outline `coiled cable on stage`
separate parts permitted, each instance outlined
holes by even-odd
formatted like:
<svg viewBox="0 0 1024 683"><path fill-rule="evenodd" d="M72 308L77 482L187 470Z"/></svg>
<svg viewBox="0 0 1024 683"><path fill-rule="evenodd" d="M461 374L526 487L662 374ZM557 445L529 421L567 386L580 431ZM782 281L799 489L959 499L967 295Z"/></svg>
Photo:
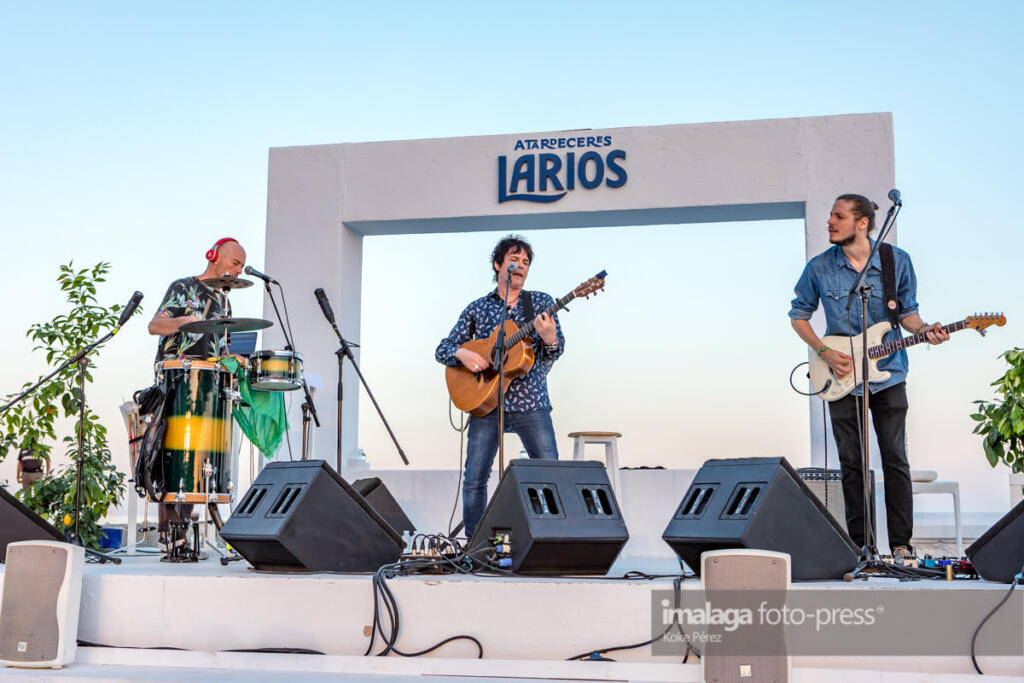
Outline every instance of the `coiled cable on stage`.
<svg viewBox="0 0 1024 683"><path fill-rule="evenodd" d="M598 649L593 650L570 657L565 661L616 661L603 656L610 652L630 650L650 645L663 638L672 631L678 629L683 636L682 626L678 619L678 616L673 616L672 622L667 626L663 632L652 638L643 642L629 645L624 645ZM684 576L677 576L673 582L674 614L678 615L681 599L680 590ZM687 649L683 660L684 664L692 653L699 658L702 653L687 640Z"/></svg>
<svg viewBox="0 0 1024 683"><path fill-rule="evenodd" d="M449 397L449 422L453 429L460 433L459 450L459 456L458 479L453 506L450 516L448 526L448 537L452 536L453 530L452 524L457 507L462 484L463 468L463 458L465 434L468 428L468 423L465 412L460 411L460 425L456 426L453 419L452 412L453 403Z"/></svg>
<svg viewBox="0 0 1024 683"><path fill-rule="evenodd" d="M1024 582L1024 567L1022 567L1020 572L1014 576L1009 589L999 603L984 617L975 630L971 638L970 655L972 665L979 675L984 675L978 664L975 653L977 639L984 625L1009 599L1018 583Z"/></svg>
<svg viewBox="0 0 1024 683"><path fill-rule="evenodd" d="M406 560L380 567L373 577L374 597L374 611L369 644L364 656L372 654L378 632L385 646L376 656L385 656L392 652L402 657L413 657L427 654L451 642L459 640L469 640L477 646L479 658L483 659L483 647L479 640L470 635L458 635L449 637L425 649L414 652L404 652L397 648L400 626L400 613L397 601L386 580L395 576L409 574L419 570L435 567L439 564L439 559L424 557ZM382 616L381 603L387 615L388 627L386 631Z"/></svg>

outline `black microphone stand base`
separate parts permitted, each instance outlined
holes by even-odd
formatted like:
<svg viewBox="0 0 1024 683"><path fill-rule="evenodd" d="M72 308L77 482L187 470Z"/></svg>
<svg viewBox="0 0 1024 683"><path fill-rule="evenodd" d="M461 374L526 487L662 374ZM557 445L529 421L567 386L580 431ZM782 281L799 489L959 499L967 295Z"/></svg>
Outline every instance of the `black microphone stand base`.
<svg viewBox="0 0 1024 683"><path fill-rule="evenodd" d="M111 562L117 565L121 564L121 558L106 554L88 547L83 546L87 559L95 562L102 563ZM74 545L82 545L75 541Z"/></svg>

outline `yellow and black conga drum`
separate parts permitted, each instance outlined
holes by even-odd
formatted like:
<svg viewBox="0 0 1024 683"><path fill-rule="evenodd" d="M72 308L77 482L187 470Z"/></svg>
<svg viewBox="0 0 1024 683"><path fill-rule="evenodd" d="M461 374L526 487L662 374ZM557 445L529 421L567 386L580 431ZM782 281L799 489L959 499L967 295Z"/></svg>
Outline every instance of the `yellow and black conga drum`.
<svg viewBox="0 0 1024 683"><path fill-rule="evenodd" d="M217 362L185 359L157 362L157 378L166 393L166 431L161 465L165 490L161 502L212 503L229 503L231 499L230 485L231 477L232 443L231 401L232 375Z"/></svg>

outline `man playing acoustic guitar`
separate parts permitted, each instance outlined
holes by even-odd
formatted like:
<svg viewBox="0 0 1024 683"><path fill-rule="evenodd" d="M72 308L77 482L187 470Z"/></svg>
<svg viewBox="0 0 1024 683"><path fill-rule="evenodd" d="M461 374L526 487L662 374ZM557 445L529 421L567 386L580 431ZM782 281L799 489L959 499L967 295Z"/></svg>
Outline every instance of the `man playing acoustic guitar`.
<svg viewBox="0 0 1024 683"><path fill-rule="evenodd" d="M836 377L843 377L854 371L854 358L843 349L830 349L812 330L809 320L821 301L824 309L828 335L855 336L861 332L860 308L856 301L847 318L847 297L873 249L868 235L875 228L875 204L862 195L846 194L836 198L827 223L831 247L808 262L796 286L789 317L795 331L828 365ZM908 363L906 351L902 349L879 362L879 368L892 374L884 382L869 382L870 398L869 405L882 459L888 534L894 560L900 563L914 555L911 543L913 521L912 485L905 445L905 419L908 406L905 385ZM858 546L864 546L864 496L859 424L863 387L861 383L852 393L829 403L830 415L840 460L847 527L851 537ZM914 334L924 333L928 343L939 344L949 339L949 333L938 323L929 325L919 317L916 296L916 278L909 255L903 250L892 248L896 301L894 305L901 327ZM869 268L866 283L871 289L868 305L868 326L889 319L884 295L882 260L877 252ZM900 336L891 330L884 338L889 341ZM856 368L859 379L862 374L859 364Z"/></svg>
<svg viewBox="0 0 1024 683"><path fill-rule="evenodd" d="M550 414L551 408L547 388L547 374L564 350L564 338L556 316L543 312L555 302L548 294L522 289L533 258L532 247L522 237L510 235L498 242L491 256L491 267L498 287L486 295L472 302L464 309L448 336L440 342L435 353L437 361L449 367L463 366L473 373L485 372L494 361L471 350L459 347L471 340L485 339L499 327L507 294L508 319L521 326L532 321L536 333L523 341L532 344L536 361L526 374L511 381L505 393L504 430L518 435L531 458L558 459L557 448ZM471 537L484 511L490 472L499 442L497 409L484 415L469 417L468 441L463 488L463 516L467 538Z"/></svg>

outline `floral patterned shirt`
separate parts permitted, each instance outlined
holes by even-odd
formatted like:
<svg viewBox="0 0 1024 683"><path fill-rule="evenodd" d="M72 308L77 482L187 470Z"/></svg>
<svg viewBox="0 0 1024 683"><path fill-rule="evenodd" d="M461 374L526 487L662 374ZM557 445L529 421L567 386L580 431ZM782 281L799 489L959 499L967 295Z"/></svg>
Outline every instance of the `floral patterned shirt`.
<svg viewBox="0 0 1024 683"><path fill-rule="evenodd" d="M548 394L546 376L563 351L565 341L556 315L557 349L548 349L535 331L532 336L535 358L534 365L527 374L512 381L505 394L506 412L550 411L551 407ZM454 368L461 365L454 355L460 346L473 339L485 339L499 326L504 303L496 290L470 303L463 312L447 337L441 341L435 352L436 361ZM508 318L521 327L527 322L522 303L523 296L530 296L535 317L555 303L552 297L542 292L528 292L524 289L517 302L508 312Z"/></svg>
<svg viewBox="0 0 1024 683"><path fill-rule="evenodd" d="M231 316L231 309L225 291L215 290L205 285L195 276L175 280L171 283L156 314L168 317L176 317L196 315L205 320ZM157 360L186 357L203 359L227 354L224 335L176 333L160 337L158 345Z"/></svg>

